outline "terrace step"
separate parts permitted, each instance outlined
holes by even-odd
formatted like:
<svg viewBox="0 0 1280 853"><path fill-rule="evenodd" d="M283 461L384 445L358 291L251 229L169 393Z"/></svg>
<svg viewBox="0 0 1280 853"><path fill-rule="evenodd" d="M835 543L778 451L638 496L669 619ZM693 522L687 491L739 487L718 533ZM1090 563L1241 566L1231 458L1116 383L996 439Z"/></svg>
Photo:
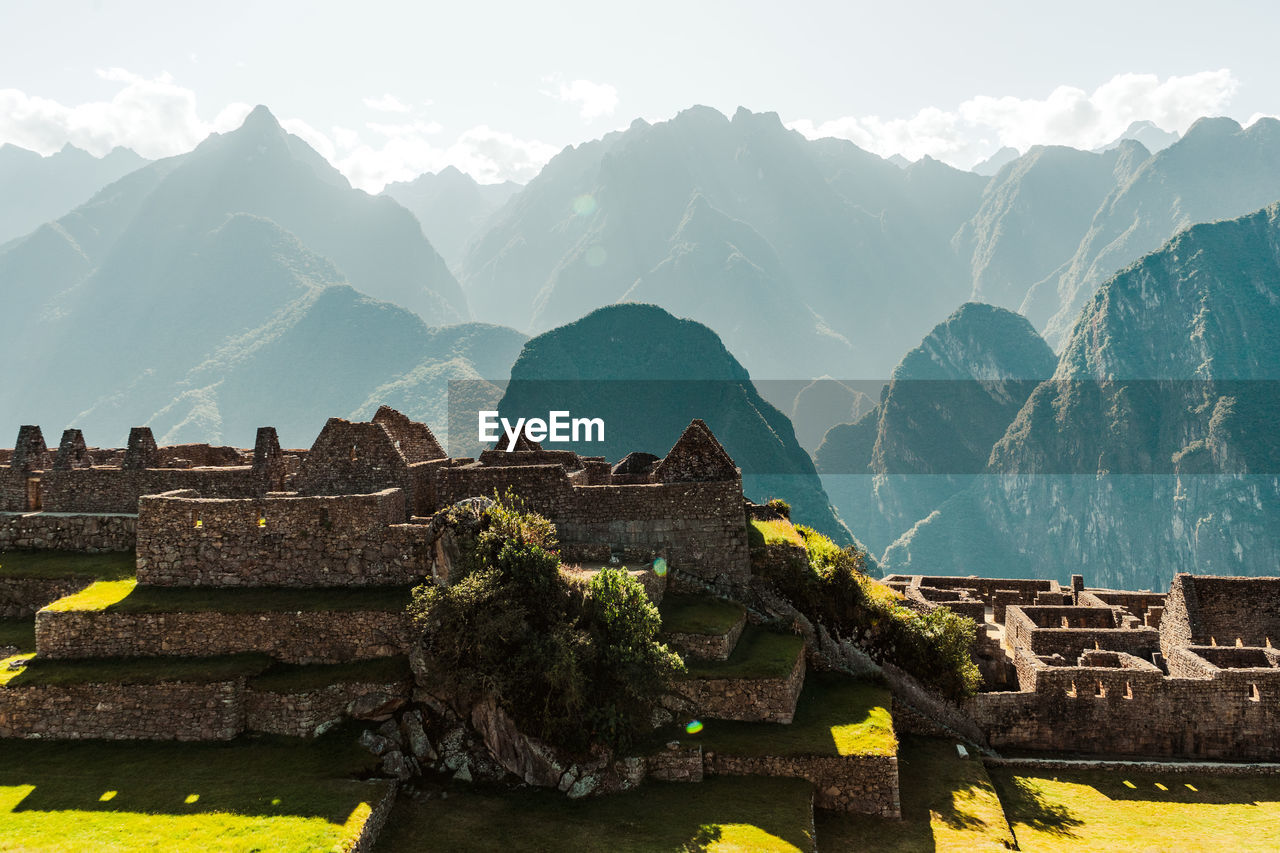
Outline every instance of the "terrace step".
<svg viewBox="0 0 1280 853"><path fill-rule="evenodd" d="M700 777L720 775L806 778L813 786L817 807L899 818L900 808L897 758L898 743L892 726L890 690L882 685L832 673L816 673L808 679L790 724L709 720L694 728L668 730L657 735L667 744L648 760L651 767L661 767L676 775L665 777L697 781Z"/></svg>
<svg viewBox="0 0 1280 853"><path fill-rule="evenodd" d="M726 661L733 652L745 628L747 619L746 609L739 603L709 595L667 595L660 608L662 623L662 639L688 659Z"/></svg>
<svg viewBox="0 0 1280 853"><path fill-rule="evenodd" d="M197 658L122 658L78 660L45 659L23 655L0 662L0 738L226 740L248 731L307 737L351 715L367 718L389 713L408 701L412 677L405 657L386 658L354 664L294 666L280 664L261 654Z"/></svg>
<svg viewBox="0 0 1280 853"><path fill-rule="evenodd" d="M261 652L279 661L300 664L332 664L404 654L409 647L413 627L406 609L410 596L409 588L297 589L213 589L136 586L133 581L101 582L48 606L36 614L36 646L41 658L61 659L156 656L205 657Z"/></svg>
<svg viewBox="0 0 1280 853"><path fill-rule="evenodd" d="M688 673L673 684L674 691L684 697L701 717L712 719L791 723L805 677L804 641L801 637L752 625L744 629L731 654L723 661L687 661Z"/></svg>

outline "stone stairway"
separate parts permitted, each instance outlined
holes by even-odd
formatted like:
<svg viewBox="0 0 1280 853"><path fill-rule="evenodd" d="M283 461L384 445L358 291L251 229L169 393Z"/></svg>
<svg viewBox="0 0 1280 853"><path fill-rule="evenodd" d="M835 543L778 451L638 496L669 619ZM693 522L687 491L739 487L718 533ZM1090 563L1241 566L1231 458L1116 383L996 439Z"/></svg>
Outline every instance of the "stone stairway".
<svg viewBox="0 0 1280 853"><path fill-rule="evenodd" d="M676 726L661 733L663 743L649 758L650 777L671 781L699 781L707 775L790 777L806 779L812 784L817 807L900 818L896 738L889 713L890 697L888 688L835 673L807 673L804 640L799 636L765 626L748 624L746 610L737 603L707 595L667 596L662 607L664 639L685 657L688 673L672 687L687 704Z"/></svg>

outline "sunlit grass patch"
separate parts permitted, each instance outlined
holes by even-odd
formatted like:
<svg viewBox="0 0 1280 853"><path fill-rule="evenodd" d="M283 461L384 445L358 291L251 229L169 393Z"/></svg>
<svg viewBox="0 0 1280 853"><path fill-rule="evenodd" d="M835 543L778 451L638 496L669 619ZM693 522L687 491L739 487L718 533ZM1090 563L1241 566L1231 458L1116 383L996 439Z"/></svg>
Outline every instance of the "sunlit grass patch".
<svg viewBox="0 0 1280 853"><path fill-rule="evenodd" d="M693 736L677 733L657 739L663 741L675 738L684 742L701 744L704 749L726 754L745 756L818 756L891 755L896 753L898 744L892 725L889 690L881 684L833 674L808 673L792 724L705 720L701 732Z"/></svg>
<svg viewBox="0 0 1280 853"><path fill-rule="evenodd" d="M1014 843L999 798L980 760L960 758L952 741L928 738L907 737L899 750L899 766L902 814L901 820L819 811L815 817L822 850L909 853L924 850L949 851L987 851L1008 849Z"/></svg>
<svg viewBox="0 0 1280 853"><path fill-rule="evenodd" d="M87 850L334 850L350 844L387 788L385 783L359 782L352 776L366 772L374 759L354 744L354 731L345 728L339 735L311 742L265 737L213 744L6 741L3 746L5 761L0 764L0 850L80 851Z"/></svg>
<svg viewBox="0 0 1280 853"><path fill-rule="evenodd" d="M991 773L1022 851L1049 851L1090 849L1207 851L1275 849L1280 829L1280 777L1142 773L1123 771L1060 771L1029 773L1009 768L992 768Z"/></svg>
<svg viewBox="0 0 1280 853"><path fill-rule="evenodd" d="M763 520L751 519L750 524L751 529L760 537L753 536L749 537L758 544L768 545L775 544L790 544L803 547L805 543L800 534L789 520L783 519Z"/></svg>
<svg viewBox="0 0 1280 853"><path fill-rule="evenodd" d="M138 586L135 580L100 581L80 592L60 599L44 608L53 611L90 611L99 610L116 613L219 612L355 611L360 610L399 612L406 608L411 597L410 586L386 586L323 588L268 587L242 588Z"/></svg>

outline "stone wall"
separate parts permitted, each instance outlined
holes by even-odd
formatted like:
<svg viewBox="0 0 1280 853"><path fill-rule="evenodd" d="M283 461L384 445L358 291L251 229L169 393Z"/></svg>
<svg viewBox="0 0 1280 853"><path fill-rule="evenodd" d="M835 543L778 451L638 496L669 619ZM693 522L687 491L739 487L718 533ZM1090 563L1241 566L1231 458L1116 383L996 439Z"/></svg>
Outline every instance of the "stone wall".
<svg viewBox="0 0 1280 853"><path fill-rule="evenodd" d="M1162 608L1166 598L1166 593L1137 592L1103 589L1086 589L1079 594L1079 602L1080 606L1099 607L1119 606L1142 622L1151 608Z"/></svg>
<svg viewBox="0 0 1280 853"><path fill-rule="evenodd" d="M40 656L52 658L82 658L148 656L215 656L259 651L289 663L338 663L406 653L413 633L410 617L404 612L366 611L320 611L236 613L205 612L125 613L102 611L45 611L36 616L36 641Z"/></svg>
<svg viewBox="0 0 1280 853"><path fill-rule="evenodd" d="M1154 667L1138 668L1047 666L1021 652L1020 669L1031 669L1031 691L980 694L967 701L966 707L986 734L989 744L996 749L1012 748L1099 754L1178 756L1224 759L1280 760L1280 669L1219 669L1206 662L1197 670L1212 676L1196 678L1168 677Z"/></svg>
<svg viewBox="0 0 1280 853"><path fill-rule="evenodd" d="M618 549L627 563L646 562L659 554L666 557L672 568L709 581L724 580L743 583L749 578L750 565L740 480L593 486L575 486L562 466L556 464L516 467L474 465L437 469L436 490L441 507L467 498L505 492L509 486L530 508L554 521L567 559L588 559L589 548Z"/></svg>
<svg viewBox="0 0 1280 853"><path fill-rule="evenodd" d="M0 619L30 619L40 609L53 601L84 589L94 581L90 578L75 577L53 578L0 577Z"/></svg>
<svg viewBox="0 0 1280 853"><path fill-rule="evenodd" d="M1115 613L1110 609L1070 607L1032 607L1011 605L1006 608L1006 638L1011 647L1027 649L1034 654L1048 656L1057 654L1072 662L1086 649L1097 648L1128 653L1145 658L1160 650L1160 632L1148 627L1104 627L1115 624ZM1060 623L1064 617L1073 627L1041 627Z"/></svg>
<svg viewBox="0 0 1280 853"><path fill-rule="evenodd" d="M165 468L131 469L108 467L80 468L46 471L41 474L42 509L47 512L84 513L114 513L137 514L140 496L189 488L206 497L250 497L266 493L267 481L247 465L212 468L193 468L187 469Z"/></svg>
<svg viewBox="0 0 1280 853"><path fill-rule="evenodd" d="M430 575L431 548L425 538L426 526L404 524L404 492L392 488L374 494L313 497L274 495L255 500L202 499L189 493L171 493L143 498L138 521L138 582L160 586L323 586L408 585Z"/></svg>
<svg viewBox="0 0 1280 853"><path fill-rule="evenodd" d="M89 553L112 552L133 552L136 546L137 516L108 514L55 514L43 513L0 513L0 552L7 550L62 550Z"/></svg>
<svg viewBox="0 0 1280 853"><path fill-rule="evenodd" d="M408 697L410 684L406 681L392 683L340 682L309 690L297 692L283 692L260 690L250 687L244 697L245 719L244 726L247 730L297 737L310 737L315 735L317 728L323 724L347 717L350 704L361 697L375 694Z"/></svg>
<svg viewBox="0 0 1280 853"><path fill-rule="evenodd" d="M1248 646L1280 645L1280 577L1212 577L1180 574L1175 577L1165 612L1175 600L1174 589L1183 592L1175 598L1186 607L1188 586L1194 589L1195 612L1185 617L1191 629L1188 644L1205 645L1234 645L1239 641Z"/></svg>
<svg viewBox="0 0 1280 853"><path fill-rule="evenodd" d="M791 673L786 678L762 679L733 678L729 679L703 678L681 679L673 685L673 689L688 700L700 715L712 719L771 722L788 724L792 722L797 701L803 685L805 672L805 654L801 651Z"/></svg>
<svg viewBox="0 0 1280 853"><path fill-rule="evenodd" d="M708 775L759 775L808 779L815 787L815 806L832 810L870 814L890 818L901 818L898 764L897 756L857 756L835 757L813 756L735 756L708 752L704 757L704 773Z"/></svg>
<svg viewBox="0 0 1280 853"><path fill-rule="evenodd" d="M702 660L727 660L735 647L746 625L746 613L726 634L694 634L675 632L663 634L662 640L683 655Z"/></svg>
<svg viewBox="0 0 1280 853"><path fill-rule="evenodd" d="M702 749L699 745L685 746L673 742L662 750L645 757L646 776L655 780L669 782L701 782L704 777L704 765Z"/></svg>
<svg viewBox="0 0 1280 853"><path fill-rule="evenodd" d="M229 740L242 732L244 715L242 680L207 683L117 684L37 685L0 688L0 738L96 739L208 740Z"/></svg>
<svg viewBox="0 0 1280 853"><path fill-rule="evenodd" d="M297 490L304 495L340 495L367 494L395 488L403 489L408 498L401 521L408 520L408 509L417 505L413 497L414 482L409 470L409 463L386 426L381 423L353 422L331 417L303 461L296 479Z"/></svg>

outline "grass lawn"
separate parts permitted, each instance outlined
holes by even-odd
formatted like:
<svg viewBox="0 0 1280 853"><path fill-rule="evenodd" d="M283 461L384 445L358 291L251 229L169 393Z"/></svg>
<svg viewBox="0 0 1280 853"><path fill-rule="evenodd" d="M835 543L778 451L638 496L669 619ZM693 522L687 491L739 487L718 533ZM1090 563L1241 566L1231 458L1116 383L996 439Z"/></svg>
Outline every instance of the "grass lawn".
<svg viewBox="0 0 1280 853"><path fill-rule="evenodd" d="M798 635L783 633L752 625L747 625L730 657L724 661L709 661L695 660L687 661L689 678L785 678L790 674L803 650L803 639Z"/></svg>
<svg viewBox="0 0 1280 853"><path fill-rule="evenodd" d="M748 534L749 545L793 544L804 548L805 542L791 522L785 519L779 519L764 521L752 519L750 523Z"/></svg>
<svg viewBox="0 0 1280 853"><path fill-rule="evenodd" d="M1033 773L1007 768L992 768L991 773L1022 851L1109 850L1213 851L1280 850L1280 777L1218 777L1194 774L1131 773L1123 771L1056 771Z"/></svg>
<svg viewBox="0 0 1280 853"><path fill-rule="evenodd" d="M8 577L37 578L86 577L102 580L118 580L134 577L136 572L135 557L134 553L112 553L90 554L56 551L11 551L0 553L0 578Z"/></svg>
<svg viewBox="0 0 1280 853"><path fill-rule="evenodd" d="M3 745L4 761L0 763L0 850L79 851L192 850L329 851L351 842L373 806L385 791L385 783L358 782L355 777L369 771L376 760L354 743L355 731L345 727L313 742L265 736L215 744L5 741Z"/></svg>
<svg viewBox="0 0 1280 853"><path fill-rule="evenodd" d="M707 595L665 595L660 608L663 632L705 635L724 635L745 616L745 608L739 603Z"/></svg>
<svg viewBox="0 0 1280 853"><path fill-rule="evenodd" d="M42 659L23 654L15 657L27 660L24 669L11 669L0 664L0 684L12 687L101 683L146 684L181 681L203 683L247 677L250 687L263 691L297 693L333 684L351 682L394 683L411 677L407 657L401 656L337 664L301 665L278 663L267 655L241 654L215 657L154 657L86 659Z"/></svg>
<svg viewBox="0 0 1280 853"><path fill-rule="evenodd" d="M412 675L406 655L334 664L317 664L311 665L277 664L268 671L250 679L249 686L255 690L285 693L300 692L337 683L357 682L374 683L393 683L409 679Z"/></svg>
<svg viewBox="0 0 1280 853"><path fill-rule="evenodd" d="M22 652L35 652L34 619L25 620L0 620L0 647L7 646L17 647Z"/></svg>
<svg viewBox="0 0 1280 853"><path fill-rule="evenodd" d="M808 673L792 724L710 720L703 721L703 730L695 735L686 734L684 730L667 731L660 741L676 739L689 743L700 743L704 749L738 756L808 756L894 755L898 745L892 726L889 689L879 684L828 673Z"/></svg>
<svg viewBox="0 0 1280 853"><path fill-rule="evenodd" d="M202 683L231 680L260 674L272 667L273 659L264 655L245 654L202 658L171 657L111 658L78 660L32 658L22 670L0 671L0 683L10 687L104 683L135 684L153 684L163 682L193 682Z"/></svg>
<svg viewBox="0 0 1280 853"><path fill-rule="evenodd" d="M294 588L279 587L251 588L176 587L138 586L134 580L99 581L78 593L63 598L49 605L46 609L60 611L100 610L119 613L218 612L354 611L359 610L386 611L404 611L410 600L412 587Z"/></svg>
<svg viewBox="0 0 1280 853"><path fill-rule="evenodd" d="M959 759L953 741L907 736L899 752L902 821L889 820L866 815L852 815L819 810L816 815L820 851L834 853L853 851L908 853L926 851L1006 850L1013 842L1000 801L983 765L977 759Z"/></svg>
<svg viewBox="0 0 1280 853"><path fill-rule="evenodd" d="M455 851L571 851L615 853L652 853L656 851L713 851L717 853L810 850L811 785L803 780L716 777L697 784L649 783L621 795L572 801L557 792L534 789L501 792L451 787L445 800L437 798L419 801L401 797L375 849L381 853L428 850Z"/></svg>

